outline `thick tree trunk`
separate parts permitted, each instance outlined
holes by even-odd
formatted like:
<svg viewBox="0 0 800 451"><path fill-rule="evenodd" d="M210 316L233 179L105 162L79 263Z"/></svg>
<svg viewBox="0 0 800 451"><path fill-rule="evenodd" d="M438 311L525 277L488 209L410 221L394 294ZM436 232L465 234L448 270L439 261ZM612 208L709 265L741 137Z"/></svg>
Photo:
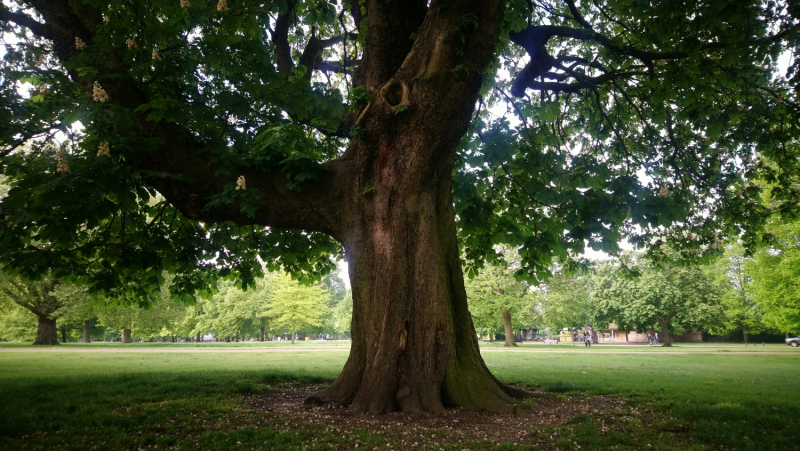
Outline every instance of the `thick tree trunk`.
<svg viewBox="0 0 800 451"><path fill-rule="evenodd" d="M349 268L354 306L351 328L352 345L349 358L339 378L328 388L317 394L318 398L347 403L357 412L381 413L399 410L406 412L442 412L446 406L505 412L513 411L515 404L508 389L491 374L482 361L466 299L456 234L449 171L435 179L424 162L407 161L402 155L413 147L427 145L418 139L402 138L405 146L383 151L386 162L378 163L376 183L384 182L371 197L362 196L363 205L348 212L362 217L352 223L351 233L344 242ZM513 331L506 334L513 340Z"/></svg>
<svg viewBox="0 0 800 451"><path fill-rule="evenodd" d="M36 345L59 345L57 334L56 319L51 319L45 316L38 316L38 322L37 335L33 344Z"/></svg>
<svg viewBox="0 0 800 451"><path fill-rule="evenodd" d="M201 342L201 335L199 332L196 337L196 341L199 342Z"/></svg>
<svg viewBox="0 0 800 451"><path fill-rule="evenodd" d="M398 410L406 412L441 412L450 405L467 409L512 412L516 406L511 389L499 382L488 370L481 357L467 303L457 239L451 182L456 150L469 125L485 71L493 52L501 10L500 3L488 0L449 3L447 8L430 8L408 55L389 65L380 53L387 46L407 45L397 39L406 29L384 42L381 29L370 26L370 41L362 64L370 69L364 78L365 87L370 93L370 102L360 110L356 125L364 129L363 138L354 141L337 164L340 180L349 180L342 188L341 225L335 236L345 247L353 298L350 356L337 380L310 400L327 400L348 403L353 411L378 414ZM366 2L370 24L386 27L399 26L377 2ZM460 27L466 14L476 14L481 26L466 35L466 44L450 36L449 30ZM457 77L451 69L461 63L469 66Z"/></svg>
<svg viewBox="0 0 800 451"><path fill-rule="evenodd" d="M82 342L85 343L90 343L90 332L91 328L88 320L83 321L83 327Z"/></svg>
<svg viewBox="0 0 800 451"><path fill-rule="evenodd" d="M672 347L672 337L671 333L669 329L669 318L659 320L661 330L661 334L659 337L663 347Z"/></svg>
<svg viewBox="0 0 800 451"><path fill-rule="evenodd" d="M295 340L296 328L294 324L292 326L292 331L291 340L292 344L295 344Z"/></svg>
<svg viewBox="0 0 800 451"><path fill-rule="evenodd" d="M62 340L61 338L62 343L66 343L67 342L66 327L64 327L62 326L61 330Z"/></svg>
<svg viewBox="0 0 800 451"><path fill-rule="evenodd" d="M511 319L510 311L506 310L502 310L502 316L505 333L505 340L504 347L516 347L517 345L515 341Z"/></svg>
<svg viewBox="0 0 800 451"><path fill-rule="evenodd" d="M260 329L260 332L259 341L264 342L265 340L265 327L262 325Z"/></svg>
<svg viewBox="0 0 800 451"><path fill-rule="evenodd" d="M131 343L131 329L125 328L123 330L123 334L121 342L124 343Z"/></svg>
<svg viewBox="0 0 800 451"><path fill-rule="evenodd" d="M743 340L746 345L749 343L749 339L748 334L747 327L744 323L742 326Z"/></svg>

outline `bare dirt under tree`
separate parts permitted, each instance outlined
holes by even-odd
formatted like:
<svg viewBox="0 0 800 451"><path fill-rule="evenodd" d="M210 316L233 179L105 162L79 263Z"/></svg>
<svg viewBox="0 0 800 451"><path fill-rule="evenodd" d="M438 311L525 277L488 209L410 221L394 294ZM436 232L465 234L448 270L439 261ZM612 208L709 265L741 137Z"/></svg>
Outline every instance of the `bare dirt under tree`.
<svg viewBox="0 0 800 451"><path fill-rule="evenodd" d="M266 393L245 396L243 402L252 408L276 414L276 422L271 426L281 430L290 431L311 425L334 428L335 435L341 438L340 449L371 449L377 445L362 442L355 446L364 431L371 431L387 441L394 449L427 449L431 447L478 442L492 449L509 442L522 446L534 446L544 449L555 449L558 433L542 433L544 427L568 425L579 413L599 421L603 431L621 428L619 423L626 423L632 418L637 418L645 427L664 418L656 418L652 413L641 411L625 400L606 396L570 396L534 391L527 391L532 396L520 415L453 409L449 409L443 414L393 412L381 415L354 414L341 404L308 405L303 402L309 395L322 387L287 384L270 384Z"/></svg>

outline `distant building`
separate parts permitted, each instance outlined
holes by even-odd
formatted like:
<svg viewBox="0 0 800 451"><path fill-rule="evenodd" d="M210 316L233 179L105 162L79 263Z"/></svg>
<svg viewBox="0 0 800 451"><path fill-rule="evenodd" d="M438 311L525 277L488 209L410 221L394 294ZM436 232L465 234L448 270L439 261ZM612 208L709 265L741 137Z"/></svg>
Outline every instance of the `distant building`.
<svg viewBox="0 0 800 451"><path fill-rule="evenodd" d="M623 331L619 331L615 323L611 323L608 328L598 331L598 341L602 343L619 342L641 343L646 342L648 333L652 335L657 332L661 335L659 330L651 329L642 332L632 331L626 333ZM702 336L701 332L688 332L681 334L676 334L672 336L672 342L702 342Z"/></svg>

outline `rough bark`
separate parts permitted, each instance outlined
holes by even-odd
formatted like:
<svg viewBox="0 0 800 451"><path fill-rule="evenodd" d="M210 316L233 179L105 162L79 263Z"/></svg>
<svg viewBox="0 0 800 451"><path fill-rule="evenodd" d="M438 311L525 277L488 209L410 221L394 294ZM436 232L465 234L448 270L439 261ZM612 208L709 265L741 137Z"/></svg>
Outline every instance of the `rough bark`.
<svg viewBox="0 0 800 451"><path fill-rule="evenodd" d="M661 318L659 322L661 330L661 334L659 337L663 347L672 347L672 335L669 329L669 325L670 319L668 318Z"/></svg>
<svg viewBox="0 0 800 451"><path fill-rule="evenodd" d="M746 345L749 343L749 339L748 335L747 326L744 324L742 324L742 326L743 340Z"/></svg>
<svg viewBox="0 0 800 451"><path fill-rule="evenodd" d="M56 320L43 315L38 315L38 322L37 335L33 344L36 345L59 345L57 334Z"/></svg>
<svg viewBox="0 0 800 451"><path fill-rule="evenodd" d="M131 329L125 328L123 330L123 335L121 341L123 343L131 343Z"/></svg>
<svg viewBox="0 0 800 451"><path fill-rule="evenodd" d="M90 343L90 332L91 328L90 325L89 320L85 320L83 323L83 327L82 342L85 343Z"/></svg>
<svg viewBox="0 0 800 451"><path fill-rule="evenodd" d="M502 310L502 316L505 333L505 340L504 347L517 347L513 331L510 312L507 310Z"/></svg>

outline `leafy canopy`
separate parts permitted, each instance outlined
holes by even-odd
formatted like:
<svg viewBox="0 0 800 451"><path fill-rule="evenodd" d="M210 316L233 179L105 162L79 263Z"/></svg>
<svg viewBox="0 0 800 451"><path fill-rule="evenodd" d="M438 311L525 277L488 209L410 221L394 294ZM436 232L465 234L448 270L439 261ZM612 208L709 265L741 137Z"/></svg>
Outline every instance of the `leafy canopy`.
<svg viewBox="0 0 800 451"><path fill-rule="evenodd" d="M266 270L285 269L305 282L317 281L334 268L333 259L343 256L341 246L326 234L265 225L254 219L263 214L264 191L237 183L242 173L284 177L286 192L310 192L326 173L324 163L340 156L350 140L364 135L353 115L369 96L351 74L369 44L371 25L362 2L305 0L236 1L224 8L212 1L191 1L189 8L176 1L56 0L45 2L8 1L0 5L0 32L6 45L0 68L0 169L12 187L0 203L0 265L32 280L49 271L61 281L88 285L90 291L144 305L154 302L165 271L175 275L169 293L178 300L192 303L195 295L212 296L218 277L235 280L238 287L249 287ZM508 0L505 5L494 61L486 74L473 124L463 139L453 173L454 198L468 275L475 276L483 262L503 259L492 247L500 243L521 249L517 277L535 281L548 275L551 261L559 258L569 267L585 246L617 254L622 238L655 251L667 244L685 259L702 259L719 252L718 236L741 234L749 248L763 238L763 223L774 210L797 214L800 120L797 92L800 64L792 50L800 45L797 2L708 0L696 2L609 0L598 2ZM210 185L200 198L181 197L192 209L161 197L159 190L204 171L228 182ZM166 140L189 143L203 162L191 167ZM466 15L451 37L466 41L482 18ZM769 182L775 209L759 207L760 179ZM77 37L50 23L74 17ZM776 61L786 54L789 70L778 74ZM170 135L153 134L154 124L168 124ZM141 99L136 105L119 104L121 97ZM447 6L433 1L429 15ZM457 76L465 70L463 65L448 69ZM56 4L70 13L53 13Z"/></svg>

